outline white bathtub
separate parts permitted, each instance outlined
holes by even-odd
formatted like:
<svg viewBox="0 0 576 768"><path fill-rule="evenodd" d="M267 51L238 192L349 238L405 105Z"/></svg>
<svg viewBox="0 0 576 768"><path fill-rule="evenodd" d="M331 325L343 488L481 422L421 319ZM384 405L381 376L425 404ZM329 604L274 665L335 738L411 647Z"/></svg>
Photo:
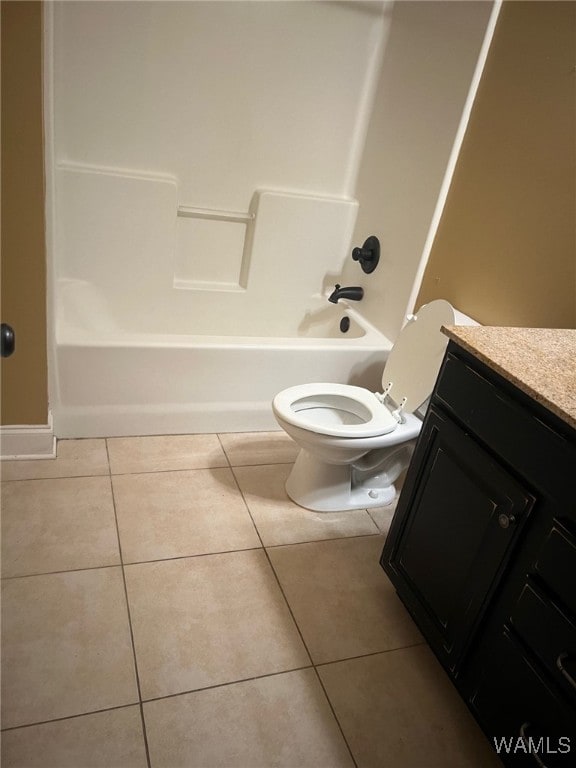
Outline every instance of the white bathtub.
<svg viewBox="0 0 576 768"><path fill-rule="evenodd" d="M291 324L287 318L270 323L264 318L238 317L238 335L155 333L145 324L145 316L126 318L113 317L109 307L85 283L64 280L57 293L52 405L55 432L58 437L84 437L211 432L258 431L278 428L271 411L271 400L280 389L304 382L333 381L380 389L382 370L392 342L362 318L358 310L343 303L329 305L324 297L315 297ZM345 315L350 319L350 331L342 333L338 326ZM134 324L141 326L142 332L134 331Z"/></svg>

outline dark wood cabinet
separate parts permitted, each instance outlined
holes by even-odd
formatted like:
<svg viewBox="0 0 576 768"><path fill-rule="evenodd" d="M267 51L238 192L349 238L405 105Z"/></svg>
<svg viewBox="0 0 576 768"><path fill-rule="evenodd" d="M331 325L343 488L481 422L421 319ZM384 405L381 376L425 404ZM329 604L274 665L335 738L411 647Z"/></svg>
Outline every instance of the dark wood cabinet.
<svg viewBox="0 0 576 768"><path fill-rule="evenodd" d="M386 552L389 571L394 571L397 589L406 604L426 627L426 637L436 653L456 675L466 647L496 586L509 554L530 512L534 497L467 434L433 406L419 442L420 469L415 491L405 523L398 535L390 537Z"/></svg>
<svg viewBox="0 0 576 768"><path fill-rule="evenodd" d="M576 437L573 429L454 343L450 341L380 562L414 619L493 745L499 744L501 760L512 766L576 766Z"/></svg>

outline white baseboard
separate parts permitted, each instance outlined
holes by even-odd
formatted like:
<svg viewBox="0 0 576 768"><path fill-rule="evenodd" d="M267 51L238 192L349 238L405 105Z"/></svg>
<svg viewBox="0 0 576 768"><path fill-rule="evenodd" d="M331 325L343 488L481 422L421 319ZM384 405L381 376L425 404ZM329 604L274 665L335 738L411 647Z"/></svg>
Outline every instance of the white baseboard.
<svg viewBox="0 0 576 768"><path fill-rule="evenodd" d="M56 439L54 433L51 412L48 416L48 425L20 425L0 426L0 459L5 460L44 459L56 458Z"/></svg>

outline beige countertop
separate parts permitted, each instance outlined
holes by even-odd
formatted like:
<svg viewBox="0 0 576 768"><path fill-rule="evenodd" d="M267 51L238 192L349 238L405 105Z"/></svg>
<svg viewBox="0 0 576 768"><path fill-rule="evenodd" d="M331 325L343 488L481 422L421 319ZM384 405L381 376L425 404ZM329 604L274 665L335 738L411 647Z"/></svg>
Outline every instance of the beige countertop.
<svg viewBox="0 0 576 768"><path fill-rule="evenodd" d="M576 429L576 330L473 326L448 326L441 329L448 337L558 416Z"/></svg>

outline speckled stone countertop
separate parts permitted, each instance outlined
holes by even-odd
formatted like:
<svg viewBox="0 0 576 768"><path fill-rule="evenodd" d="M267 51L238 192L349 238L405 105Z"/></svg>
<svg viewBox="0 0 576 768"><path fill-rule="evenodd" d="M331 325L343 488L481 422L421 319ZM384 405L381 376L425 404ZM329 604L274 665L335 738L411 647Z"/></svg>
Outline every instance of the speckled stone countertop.
<svg viewBox="0 0 576 768"><path fill-rule="evenodd" d="M473 326L447 326L442 329L445 334L469 352L576 429L576 330Z"/></svg>

